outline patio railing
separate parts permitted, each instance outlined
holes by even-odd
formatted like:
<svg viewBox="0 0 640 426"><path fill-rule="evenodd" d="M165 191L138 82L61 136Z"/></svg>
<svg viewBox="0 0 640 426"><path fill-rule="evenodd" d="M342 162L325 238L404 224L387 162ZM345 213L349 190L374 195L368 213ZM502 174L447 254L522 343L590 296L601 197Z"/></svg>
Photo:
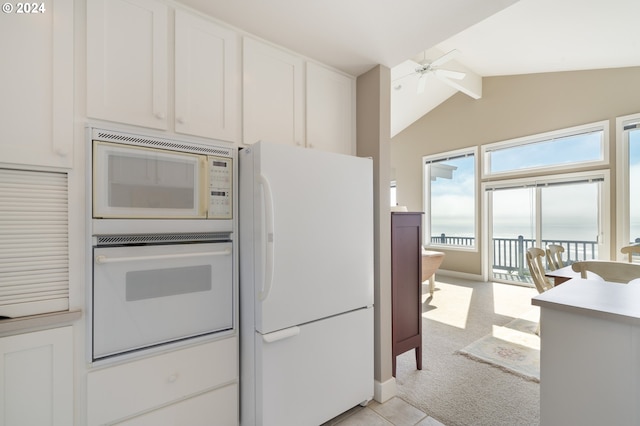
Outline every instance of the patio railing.
<svg viewBox="0 0 640 426"><path fill-rule="evenodd" d="M504 271L510 274L516 272L521 276L528 275L528 269L525 255L528 248L536 246L536 240L532 239L527 239L522 236L515 238L494 238L492 243L493 245L493 267L494 271ZM541 240L542 246L545 247L550 244L562 245L565 249L563 260L567 263L572 263L579 260L597 259L597 241L569 240ZM474 242L474 237L460 237L442 235L431 237L431 242L437 244L442 244L462 246L472 246Z"/></svg>

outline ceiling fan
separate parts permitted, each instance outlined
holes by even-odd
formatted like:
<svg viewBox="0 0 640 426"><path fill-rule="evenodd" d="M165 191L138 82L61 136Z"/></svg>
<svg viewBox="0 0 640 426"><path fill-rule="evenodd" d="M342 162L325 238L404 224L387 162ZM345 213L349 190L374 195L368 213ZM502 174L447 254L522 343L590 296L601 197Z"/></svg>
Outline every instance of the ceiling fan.
<svg viewBox="0 0 640 426"><path fill-rule="evenodd" d="M417 93L421 93L425 91L426 77L428 74L432 74L437 78L448 84L448 79L463 80L467 73L440 68L440 66L453 59L458 53L458 51L454 49L434 60L430 62L424 58L422 62L415 62L415 68L413 72L398 78L394 82L413 75L418 75L418 84Z"/></svg>

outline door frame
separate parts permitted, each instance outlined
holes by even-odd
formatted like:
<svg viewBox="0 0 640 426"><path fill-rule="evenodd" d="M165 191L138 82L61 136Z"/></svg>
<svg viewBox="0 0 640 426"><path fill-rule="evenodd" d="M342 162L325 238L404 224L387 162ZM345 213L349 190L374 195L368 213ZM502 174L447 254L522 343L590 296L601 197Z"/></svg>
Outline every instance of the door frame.
<svg viewBox="0 0 640 426"><path fill-rule="evenodd" d="M531 184L548 183L558 183L592 179L602 179L601 190L599 194L599 214L598 255L599 259L609 260L611 254L610 250L614 234L611 229L611 192L610 171L606 169L568 173L491 181L485 181L481 183L481 199L483 215L482 232L485 237L482 244L482 276L484 281L508 281L494 279L492 270L493 260L492 246L493 232L491 188L524 187ZM536 238L539 244L540 238L540 205L536 200ZM514 281L509 281L510 284L519 284Z"/></svg>

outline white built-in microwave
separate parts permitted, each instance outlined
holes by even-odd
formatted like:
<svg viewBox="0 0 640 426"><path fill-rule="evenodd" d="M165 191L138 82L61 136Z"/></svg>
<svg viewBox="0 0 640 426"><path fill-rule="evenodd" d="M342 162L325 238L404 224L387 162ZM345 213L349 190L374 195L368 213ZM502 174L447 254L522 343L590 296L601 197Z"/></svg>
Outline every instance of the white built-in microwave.
<svg viewBox="0 0 640 426"><path fill-rule="evenodd" d="M136 232L151 233L167 228L166 224L153 229L145 229L151 224L159 224L163 221L179 219L193 224L182 231L212 231L221 227L231 229L234 217L234 162L238 152L230 147L144 136L92 128L91 139L91 215L94 221L94 233L99 234L117 233L124 234ZM177 225L173 222L168 228L177 229ZM212 227L214 221L219 223Z"/></svg>

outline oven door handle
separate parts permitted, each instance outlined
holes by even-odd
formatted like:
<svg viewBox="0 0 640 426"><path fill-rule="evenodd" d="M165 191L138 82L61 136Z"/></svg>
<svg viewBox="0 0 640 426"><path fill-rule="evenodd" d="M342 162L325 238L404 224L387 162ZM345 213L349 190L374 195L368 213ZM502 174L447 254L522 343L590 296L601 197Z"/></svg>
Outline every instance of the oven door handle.
<svg viewBox="0 0 640 426"><path fill-rule="evenodd" d="M231 249L224 249L226 250L208 252L192 253L169 254L163 255L138 256L124 257L108 257L104 255L99 255L95 257L95 264L102 264L124 262L151 260L176 259L183 258L187 258L207 256L224 256L233 254Z"/></svg>

